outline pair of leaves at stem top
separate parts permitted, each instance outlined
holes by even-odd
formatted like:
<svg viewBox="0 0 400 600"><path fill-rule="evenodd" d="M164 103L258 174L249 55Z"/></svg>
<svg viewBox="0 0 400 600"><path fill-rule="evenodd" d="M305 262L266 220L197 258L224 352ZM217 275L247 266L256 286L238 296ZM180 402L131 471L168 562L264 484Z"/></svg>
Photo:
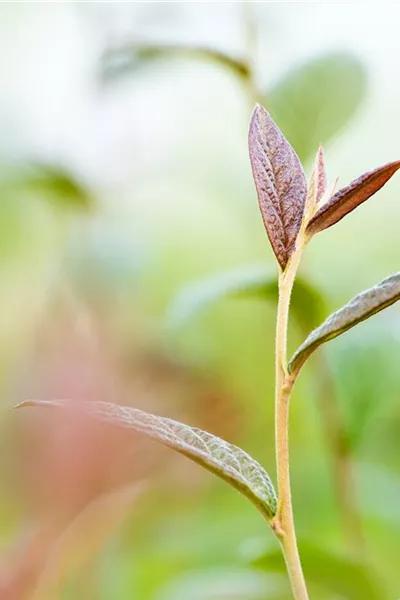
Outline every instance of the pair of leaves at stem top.
<svg viewBox="0 0 400 600"><path fill-rule="evenodd" d="M250 156L260 208L269 239L281 268L283 272L298 244L303 245L315 234L335 224L378 191L400 167L400 161L391 162L365 173L334 194L333 187L329 187L322 148L318 149L311 180L308 187L299 158L269 114L262 106L257 105L251 119L249 135ZM342 308L329 317L325 322L311 333L293 356L289 364L289 372L296 374L313 351L321 344L339 335L400 299L400 274L396 273L374 287L361 293Z"/></svg>
<svg viewBox="0 0 400 600"><path fill-rule="evenodd" d="M267 233L281 269L285 270L289 260L295 250L300 230L304 229L307 238L333 225L378 191L400 167L400 161L392 162L365 173L334 194L328 187L322 147L318 151L309 188L299 158L269 114L261 105L257 105L253 113L250 125L249 138L250 157L260 208Z"/></svg>

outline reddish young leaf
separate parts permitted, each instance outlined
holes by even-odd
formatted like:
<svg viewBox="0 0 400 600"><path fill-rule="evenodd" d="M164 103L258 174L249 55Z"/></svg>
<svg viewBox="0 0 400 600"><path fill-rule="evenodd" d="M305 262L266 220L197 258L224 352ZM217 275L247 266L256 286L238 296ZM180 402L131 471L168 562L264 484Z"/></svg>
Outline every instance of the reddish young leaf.
<svg viewBox="0 0 400 600"><path fill-rule="evenodd" d="M377 168L362 175L347 186L336 193L332 197L328 202L321 207L310 221L306 229L307 233L314 234L327 228L333 225L378 191L392 176L400 167L400 161L395 161Z"/></svg>
<svg viewBox="0 0 400 600"><path fill-rule="evenodd" d="M313 170L311 184L314 188L315 202L317 204L319 203L327 187L327 176L325 164L325 159L323 150L322 146L319 146L315 161L314 169Z"/></svg>
<svg viewBox="0 0 400 600"><path fill-rule="evenodd" d="M269 239L280 266L284 270L289 259L294 250L296 238L301 225L307 191L307 185L303 169L297 155L269 114L262 106L256 105L251 120L249 134L249 147L251 164L261 212Z"/></svg>
<svg viewBox="0 0 400 600"><path fill-rule="evenodd" d="M322 147L320 145L315 159L306 201L305 211L305 218L308 220L312 214L316 211L318 205L327 189L327 182L328 184L325 162L324 152Z"/></svg>

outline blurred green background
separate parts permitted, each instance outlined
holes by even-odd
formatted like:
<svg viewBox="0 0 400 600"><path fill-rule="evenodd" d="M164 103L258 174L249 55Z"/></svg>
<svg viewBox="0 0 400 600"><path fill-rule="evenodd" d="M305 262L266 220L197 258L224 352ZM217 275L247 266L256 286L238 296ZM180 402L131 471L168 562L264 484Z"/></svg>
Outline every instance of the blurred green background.
<svg viewBox="0 0 400 600"><path fill-rule="evenodd" d="M300 155L308 175L319 141L325 146L329 177L343 185L362 172L400 157L399 4L380 3L29 3L2 4L0 13L0 385L2 405L0 471L0 588L3 599L50 598L97 600L288 600L290 595L275 540L256 511L232 490L187 460L144 440L89 423L31 412L12 414L6 408L28 397L115 401L185 421L239 444L263 463L274 479L273 401L274 291L275 262L258 211L247 151L247 127L255 99L264 103ZM293 397L291 435L294 508L300 548L312 598L335 600L395 599L400 596L399 576L400 492L399 311L396 305L320 351L305 368ZM293 350L311 328L352 296L399 269L400 178L396 177L370 202L313 241L301 266L301 282L294 299L289 346Z"/></svg>

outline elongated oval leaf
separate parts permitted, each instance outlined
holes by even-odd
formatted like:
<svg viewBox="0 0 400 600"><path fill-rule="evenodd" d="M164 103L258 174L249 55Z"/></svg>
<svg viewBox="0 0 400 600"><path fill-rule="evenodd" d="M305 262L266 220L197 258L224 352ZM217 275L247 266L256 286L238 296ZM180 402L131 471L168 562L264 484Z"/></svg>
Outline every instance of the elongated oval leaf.
<svg viewBox="0 0 400 600"><path fill-rule="evenodd" d="M167 318L168 325L173 328L183 326L200 312L213 305L218 301L226 297L256 296L272 295L276 300L278 287L276 275L263 265L247 265L246 267L227 271L190 283L177 293L168 311Z"/></svg>
<svg viewBox="0 0 400 600"><path fill-rule="evenodd" d="M269 269L261 265L249 265L243 268L224 272L189 284L180 291L173 300L167 314L166 321L170 328L184 327L189 321L224 298L253 299L268 300L272 302L277 302L278 290L278 283L276 275L271 273ZM291 307L300 326L307 332L318 324L325 313L325 302L320 292L312 284L297 276L291 299Z"/></svg>
<svg viewBox="0 0 400 600"><path fill-rule="evenodd" d="M332 52L312 59L288 73L270 90L266 91L266 105L275 121L279 123L285 135L290 141L303 162L309 160L313 155L319 143L325 144L342 130L345 125L353 116L364 97L366 88L366 74L362 64L353 56L344 53Z"/></svg>
<svg viewBox="0 0 400 600"><path fill-rule="evenodd" d="M210 567L199 570L186 572L171 580L156 593L155 600L265 600L282 600L288 598L288 585L284 575L263 573L258 569L234 567L234 568Z"/></svg>
<svg viewBox="0 0 400 600"><path fill-rule="evenodd" d="M304 573L308 583L317 585L322 590L333 593L335 598L342 598L348 600L358 600L362 599L375 600L381 600L384 596L381 586L367 567L361 563L349 557L343 557L328 550L305 541L300 540L299 545ZM285 573L286 569L282 554L278 549L271 549L263 552L252 560L253 565L257 568L270 573Z"/></svg>
<svg viewBox="0 0 400 600"><path fill-rule="evenodd" d="M262 466L243 450L207 432L167 418L156 416L128 406L121 406L105 402L85 402L83 408L89 415L106 422L125 428L129 428L156 440L189 458L220 477L231 485L250 500L267 519L271 519L276 512L277 500L273 485L268 475ZM67 408L71 409L71 403L65 400L43 401L30 400L22 403L17 407L30 406L37 406Z"/></svg>
<svg viewBox="0 0 400 600"><path fill-rule="evenodd" d="M37 163L26 163L17 167L0 177L0 193L1 201L5 198L17 199L22 198L45 201L58 208L69 210L89 211L94 208L94 198L88 189L71 174L62 167Z"/></svg>
<svg viewBox="0 0 400 600"><path fill-rule="evenodd" d="M326 170L324 153L321 145L319 147L315 160L307 196L305 208L305 219L308 220L313 214L317 210L317 206L326 192L328 183Z"/></svg>
<svg viewBox="0 0 400 600"><path fill-rule="evenodd" d="M269 239L280 266L284 270L289 259L294 250L296 238L301 225L307 191L307 186L304 172L297 155L269 114L262 106L257 105L253 112L250 125L249 136L249 147L251 164L261 212Z"/></svg>
<svg viewBox="0 0 400 600"><path fill-rule="evenodd" d="M289 369L290 373L297 373L307 359L319 346L325 342L335 338L366 319L393 304L400 299L400 272L387 278L374 287L359 294L343 307L333 314L323 323L318 328L311 332L305 341L296 352L289 363Z"/></svg>
<svg viewBox="0 0 400 600"><path fill-rule="evenodd" d="M324 154L322 146L319 146L315 161L314 167L312 175L312 186L315 200L315 204L318 204L326 190L327 186L327 177Z"/></svg>
<svg viewBox="0 0 400 600"><path fill-rule="evenodd" d="M368 199L380 189L393 175L400 167L400 161L396 161L384 165L362 175L340 190L325 204L320 208L310 221L306 229L307 233L314 234L327 228L333 225Z"/></svg>

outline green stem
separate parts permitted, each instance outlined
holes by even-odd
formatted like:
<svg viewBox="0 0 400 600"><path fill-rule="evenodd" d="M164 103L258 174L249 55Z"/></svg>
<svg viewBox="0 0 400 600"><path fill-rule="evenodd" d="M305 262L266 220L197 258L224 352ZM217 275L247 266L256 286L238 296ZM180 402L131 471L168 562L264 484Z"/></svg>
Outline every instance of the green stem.
<svg viewBox="0 0 400 600"><path fill-rule="evenodd" d="M294 254L285 271L279 277L279 296L276 331L276 377L275 400L275 426L278 493L278 509L272 525L281 544L295 600L308 600L308 594L302 570L297 544L293 515L290 478L289 447L289 416L290 394L295 381L288 375L287 366L287 334L290 299L295 276L301 253L299 250Z"/></svg>

